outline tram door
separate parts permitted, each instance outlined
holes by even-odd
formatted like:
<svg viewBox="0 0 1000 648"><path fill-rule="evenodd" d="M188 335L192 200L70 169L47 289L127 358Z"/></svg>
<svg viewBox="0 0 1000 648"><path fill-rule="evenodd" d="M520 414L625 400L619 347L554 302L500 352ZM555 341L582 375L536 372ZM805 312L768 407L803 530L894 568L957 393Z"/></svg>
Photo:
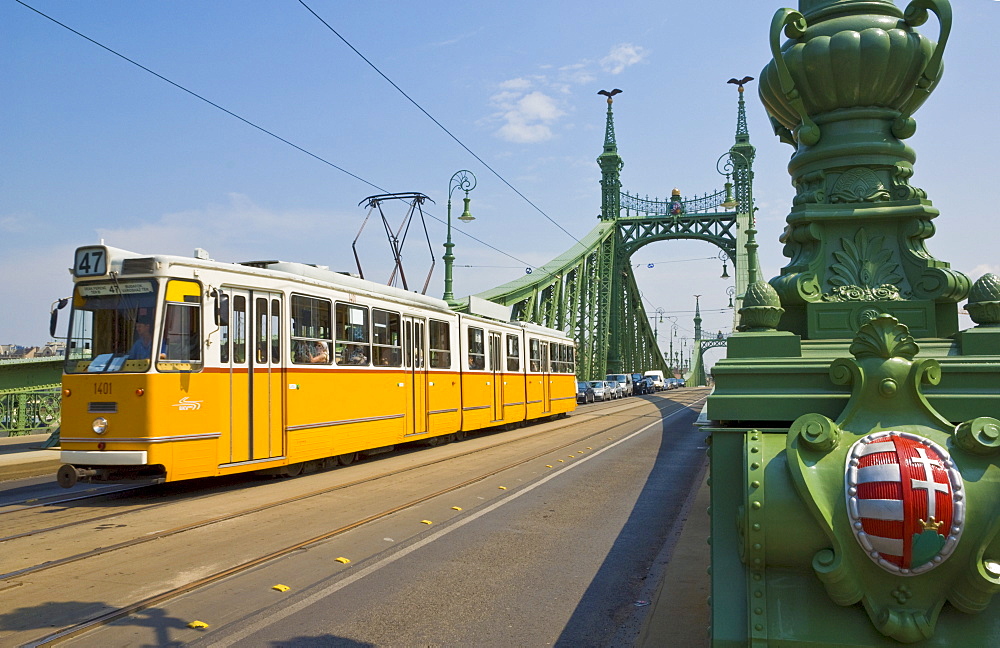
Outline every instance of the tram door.
<svg viewBox="0 0 1000 648"><path fill-rule="evenodd" d="M278 293L232 289L227 291L231 308L227 336L231 338L231 350L229 356L230 426L230 443L228 464L279 457L283 454L282 433L283 407L281 383L281 349L282 295Z"/></svg>
<svg viewBox="0 0 1000 648"><path fill-rule="evenodd" d="M403 315L402 321L403 329L403 358L404 370L408 375L409 381L407 399L407 424L405 434L425 434L428 430L428 413L427 400L428 378L425 355L425 320Z"/></svg>
<svg viewBox="0 0 1000 648"><path fill-rule="evenodd" d="M502 340L502 334L494 332L489 332L489 341L490 367L492 372L493 394L493 421L499 421L504 419L504 384L503 367L502 363L504 359Z"/></svg>
<svg viewBox="0 0 1000 648"><path fill-rule="evenodd" d="M543 372L542 379L542 411L547 412L551 411L551 375L550 356L549 351L550 347L549 343L543 341L541 344L541 371Z"/></svg>

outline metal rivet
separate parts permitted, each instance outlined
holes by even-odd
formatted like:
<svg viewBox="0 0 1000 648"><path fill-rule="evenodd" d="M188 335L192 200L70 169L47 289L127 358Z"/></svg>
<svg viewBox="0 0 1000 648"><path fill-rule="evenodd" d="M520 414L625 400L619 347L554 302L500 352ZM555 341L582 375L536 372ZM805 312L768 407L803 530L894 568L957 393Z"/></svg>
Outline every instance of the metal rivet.
<svg viewBox="0 0 1000 648"><path fill-rule="evenodd" d="M755 480L751 482L751 486L756 489L760 487L760 482L756 480Z"/></svg>

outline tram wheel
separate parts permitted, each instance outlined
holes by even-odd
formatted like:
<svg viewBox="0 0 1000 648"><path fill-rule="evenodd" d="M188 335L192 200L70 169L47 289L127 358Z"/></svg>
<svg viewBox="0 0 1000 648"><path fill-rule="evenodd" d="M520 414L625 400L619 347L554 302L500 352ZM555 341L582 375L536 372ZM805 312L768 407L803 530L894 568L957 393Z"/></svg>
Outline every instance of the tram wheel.
<svg viewBox="0 0 1000 648"><path fill-rule="evenodd" d="M348 453L337 456L338 463L342 466L347 466L354 462L357 457L357 453Z"/></svg>
<svg viewBox="0 0 1000 648"><path fill-rule="evenodd" d="M467 437L467 432L464 430L459 430L454 433L454 441L459 442L465 440Z"/></svg>
<svg viewBox="0 0 1000 648"><path fill-rule="evenodd" d="M286 466L283 472L283 476L294 477L300 475L303 471L304 467L303 463L299 462Z"/></svg>

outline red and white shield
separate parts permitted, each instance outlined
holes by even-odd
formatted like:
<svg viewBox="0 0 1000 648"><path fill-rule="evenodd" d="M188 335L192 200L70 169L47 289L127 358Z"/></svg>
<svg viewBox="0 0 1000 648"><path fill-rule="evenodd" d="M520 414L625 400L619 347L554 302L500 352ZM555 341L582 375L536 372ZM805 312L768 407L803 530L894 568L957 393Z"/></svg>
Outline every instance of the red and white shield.
<svg viewBox="0 0 1000 648"><path fill-rule="evenodd" d="M888 571L903 575L920 574L936 567L953 552L961 536L965 517L965 507L962 477L947 451L936 443L916 434L897 431L882 431L865 436L854 444L848 453L845 475L845 491L852 530L858 542L873 561Z"/></svg>

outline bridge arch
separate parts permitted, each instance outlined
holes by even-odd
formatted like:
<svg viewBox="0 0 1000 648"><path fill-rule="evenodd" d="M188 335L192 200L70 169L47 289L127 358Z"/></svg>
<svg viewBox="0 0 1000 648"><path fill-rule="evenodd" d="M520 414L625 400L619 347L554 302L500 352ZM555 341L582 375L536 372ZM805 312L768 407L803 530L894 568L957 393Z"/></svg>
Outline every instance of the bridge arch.
<svg viewBox="0 0 1000 648"><path fill-rule="evenodd" d="M752 230L752 165L754 150L747 131L742 86L740 86L736 142L719 160L726 162L719 172L727 177L724 189L685 199L676 189L667 200L652 200L622 191L620 177L623 162L617 151L612 110L612 99L609 95L604 148L596 160L602 171L602 207L600 223L567 252L529 274L495 288L479 293L475 296L512 307L512 317L560 329L573 336L578 348L578 377L585 379L601 378L608 373L654 369L672 372L659 348L632 269L631 257L640 249L654 242L684 239L704 241L720 249L733 264L738 296L744 294L747 285L746 234ZM701 360L700 327L696 324L696 359ZM458 308L468 308L468 300L462 300ZM704 370L697 376L703 385Z"/></svg>

